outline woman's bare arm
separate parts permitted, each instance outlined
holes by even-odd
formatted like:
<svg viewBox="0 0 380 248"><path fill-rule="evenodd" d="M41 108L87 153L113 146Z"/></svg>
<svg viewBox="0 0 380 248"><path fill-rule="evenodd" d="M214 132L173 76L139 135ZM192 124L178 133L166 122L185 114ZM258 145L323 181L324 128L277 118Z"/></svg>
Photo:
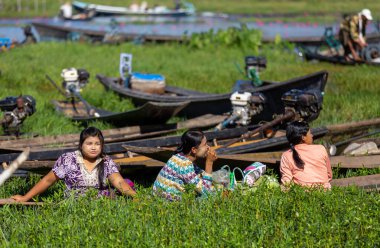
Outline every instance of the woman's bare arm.
<svg viewBox="0 0 380 248"><path fill-rule="evenodd" d="M136 193L130 186L123 178L120 173L112 173L108 178L113 186L119 190L123 195L127 195L133 197L135 197Z"/></svg>
<svg viewBox="0 0 380 248"><path fill-rule="evenodd" d="M20 202L24 202L28 201L33 198L33 197L42 193L59 180L59 178L55 175L53 171L50 171L47 175L42 178L28 193L23 196L21 195L15 195L11 197L13 199Z"/></svg>

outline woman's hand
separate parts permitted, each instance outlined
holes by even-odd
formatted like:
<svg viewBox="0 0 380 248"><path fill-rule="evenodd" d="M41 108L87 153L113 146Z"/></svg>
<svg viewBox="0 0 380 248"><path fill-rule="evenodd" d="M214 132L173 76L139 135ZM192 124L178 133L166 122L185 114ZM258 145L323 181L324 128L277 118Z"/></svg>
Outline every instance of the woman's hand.
<svg viewBox="0 0 380 248"><path fill-rule="evenodd" d="M211 147L207 153L205 165L205 172L209 174L211 174L213 170L213 163L217 158L214 148L213 150Z"/></svg>
<svg viewBox="0 0 380 248"><path fill-rule="evenodd" d="M12 199L18 202L27 202L29 199L24 196L20 195L13 195L15 196L11 196L11 200Z"/></svg>
<svg viewBox="0 0 380 248"><path fill-rule="evenodd" d="M217 157L216 153L214 149L210 148L207 154L206 161L214 162L217 158Z"/></svg>

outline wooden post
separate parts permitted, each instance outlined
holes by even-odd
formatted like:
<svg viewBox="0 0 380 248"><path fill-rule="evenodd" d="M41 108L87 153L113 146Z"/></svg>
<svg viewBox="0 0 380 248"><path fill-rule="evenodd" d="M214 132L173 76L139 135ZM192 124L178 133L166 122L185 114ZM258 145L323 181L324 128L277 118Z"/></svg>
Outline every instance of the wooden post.
<svg viewBox="0 0 380 248"><path fill-rule="evenodd" d="M43 14L47 13L46 12L46 0L43 0Z"/></svg>
<svg viewBox="0 0 380 248"><path fill-rule="evenodd" d="M0 0L0 11L4 10L3 9L3 0Z"/></svg>
<svg viewBox="0 0 380 248"><path fill-rule="evenodd" d="M34 9L37 14L39 10L39 0L34 0Z"/></svg>
<svg viewBox="0 0 380 248"><path fill-rule="evenodd" d="M21 12L22 8L22 1L21 0L17 0L17 11L20 12Z"/></svg>

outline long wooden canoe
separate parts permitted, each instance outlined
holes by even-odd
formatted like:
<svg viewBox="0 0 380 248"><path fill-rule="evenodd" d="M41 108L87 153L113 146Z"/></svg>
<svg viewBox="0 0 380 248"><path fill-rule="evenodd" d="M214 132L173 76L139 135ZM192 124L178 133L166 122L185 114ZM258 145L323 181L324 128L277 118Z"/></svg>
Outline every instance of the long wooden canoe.
<svg viewBox="0 0 380 248"><path fill-rule="evenodd" d="M260 162L273 165L279 165L283 151L277 151L275 152L261 152L255 153L233 154L218 153L218 159L220 164L228 164L234 166L246 166L254 162ZM331 156L330 160L332 167L349 169L372 168L380 168L380 155L367 155L365 156ZM145 161L152 159L163 162L166 162L170 158L173 153L173 149L150 147L142 147L128 146L124 146L128 151L142 155L145 158L135 158L118 160L121 162L131 162L136 160ZM258 141L251 144L259 143L263 141ZM239 147L239 144L235 144L235 147Z"/></svg>
<svg viewBox="0 0 380 248"><path fill-rule="evenodd" d="M107 33L107 30L77 28L70 25L68 26L61 23L54 24L41 22L33 22L32 26L36 29L42 40L70 40L71 34L80 34L83 39L93 42L103 42L103 41ZM142 39L147 42L157 42L178 41L182 41L184 37L180 36L164 35L150 34L146 34L142 35L138 33L117 33L118 42L129 41L133 41L137 39Z"/></svg>
<svg viewBox="0 0 380 248"><path fill-rule="evenodd" d="M202 129L216 126L226 118L220 115L205 115L198 117L178 122L178 123L154 125L134 126L104 130L102 132L105 138L105 143L111 143L153 137L175 132L182 129L190 129L195 128ZM0 149L5 151L1 153L10 153L15 151L12 149L21 149L28 146L32 148L57 147L73 147L78 145L79 134L62 134L64 135L59 135L40 137L16 139L15 137L8 136L9 139L0 141Z"/></svg>
<svg viewBox="0 0 380 248"><path fill-rule="evenodd" d="M74 107L69 101L53 101L57 111L63 113L67 117L74 121L87 122L97 120L107 122L119 127L130 125L144 125L164 123L172 117L178 114L189 103L185 102L169 103L149 102L133 110L119 113L115 113L92 107L90 108L98 115L89 115L86 107L83 102L76 102Z"/></svg>
<svg viewBox="0 0 380 248"><path fill-rule="evenodd" d="M154 138L147 139L135 140L123 142L118 142L105 144L105 153L110 154L125 153L125 149L122 147L123 145L144 146L149 146L153 147L157 146L162 147L178 146L181 142L181 135L177 135L173 136L170 136ZM253 126L242 127L227 129L219 131L213 131L205 132L207 139L212 142L214 140L224 140L239 137L243 134L257 127L257 125L251 125ZM72 151L75 149L73 148L55 148L51 149L44 149L40 150L32 149L29 156L29 160L54 160L58 158L62 153ZM6 162L11 161L15 159L19 153L17 151L16 153L0 154L0 162Z"/></svg>
<svg viewBox="0 0 380 248"><path fill-rule="evenodd" d="M346 65L352 65L350 66L357 65L362 65L362 64L374 66L380 66L380 62L362 61L346 61L344 57L345 56L333 56L323 55L318 53L314 53L309 51L306 51L304 54L304 58L305 56L306 60L317 60L323 62L327 62L335 64Z"/></svg>
<svg viewBox="0 0 380 248"><path fill-rule="evenodd" d="M149 101L164 102L190 102L179 114L191 117L202 115L207 113L216 114L222 114L232 110L232 106L230 102L231 93L221 94L208 94L204 93L172 86L166 86L165 90L165 94L161 95L157 94L152 94L134 90L124 87L119 78L111 78L101 75L97 75L98 80L108 89L112 90L121 96L131 98L136 105L142 105ZM282 82L264 82L262 86L255 88L251 82L242 80L237 82L232 92L238 91L261 92L268 100L264 107L262 113L254 117L253 122L266 121L272 120L274 114L280 114L284 112L284 105L281 99L282 95L292 89L309 90L315 89L323 92L327 81L328 74L325 70L312 74Z"/></svg>

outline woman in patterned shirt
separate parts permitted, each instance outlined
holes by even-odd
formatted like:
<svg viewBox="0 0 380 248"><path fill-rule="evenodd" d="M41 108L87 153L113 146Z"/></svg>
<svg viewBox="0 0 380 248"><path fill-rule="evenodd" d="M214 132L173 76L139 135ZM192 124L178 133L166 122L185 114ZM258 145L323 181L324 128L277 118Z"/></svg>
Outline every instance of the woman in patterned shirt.
<svg viewBox="0 0 380 248"><path fill-rule="evenodd" d="M14 200L22 202L28 201L35 196L45 191L60 179L64 180L66 186L65 195L67 197L72 194L76 196L84 193L91 188L98 190L98 196L104 195L108 196L110 192L106 184L106 179L124 195L134 197L136 193L124 180L120 174L113 160L104 154L104 138L100 130L94 127L88 127L80 133L79 149L73 152L68 152L60 156L56 162L52 170L35 185L28 193L23 196L19 195L11 196Z"/></svg>
<svg viewBox="0 0 380 248"><path fill-rule="evenodd" d="M180 200L185 185L194 185L197 193L201 195L206 195L213 190L212 185L212 179L211 175L213 167L213 163L217 158L215 151L208 146L205 135L200 131L186 131L181 138L182 144L176 151L176 152L168 161L164 167L163 167L158 175L153 187L154 194L171 201L176 200ZM204 171L195 165L194 162L197 158L204 158L206 159Z"/></svg>

